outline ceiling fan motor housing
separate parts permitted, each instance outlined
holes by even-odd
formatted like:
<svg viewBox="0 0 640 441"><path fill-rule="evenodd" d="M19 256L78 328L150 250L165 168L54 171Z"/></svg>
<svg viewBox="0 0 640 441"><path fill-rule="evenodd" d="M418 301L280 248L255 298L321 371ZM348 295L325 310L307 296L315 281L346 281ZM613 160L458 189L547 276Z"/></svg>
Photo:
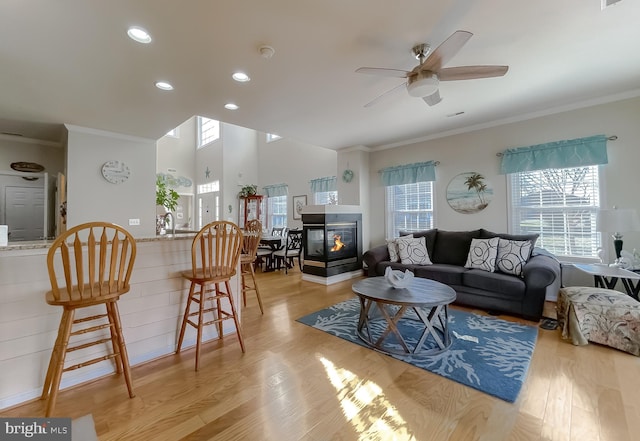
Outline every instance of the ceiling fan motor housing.
<svg viewBox="0 0 640 441"><path fill-rule="evenodd" d="M407 90L410 95L416 97L423 97L430 96L438 90L439 80L436 74L431 71L422 71L414 75L408 77L407 82Z"/></svg>

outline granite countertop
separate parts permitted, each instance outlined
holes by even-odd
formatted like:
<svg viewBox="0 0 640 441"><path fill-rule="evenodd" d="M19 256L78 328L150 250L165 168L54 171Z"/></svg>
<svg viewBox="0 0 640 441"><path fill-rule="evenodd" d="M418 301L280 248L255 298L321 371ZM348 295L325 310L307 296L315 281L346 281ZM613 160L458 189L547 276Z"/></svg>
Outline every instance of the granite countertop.
<svg viewBox="0 0 640 441"><path fill-rule="evenodd" d="M38 241L22 241L10 243L6 246L0 246L0 251L25 250L47 249L55 240L40 240ZM192 239L196 233L181 233L176 235L171 234L159 235L150 237L134 238L137 243L160 241Z"/></svg>

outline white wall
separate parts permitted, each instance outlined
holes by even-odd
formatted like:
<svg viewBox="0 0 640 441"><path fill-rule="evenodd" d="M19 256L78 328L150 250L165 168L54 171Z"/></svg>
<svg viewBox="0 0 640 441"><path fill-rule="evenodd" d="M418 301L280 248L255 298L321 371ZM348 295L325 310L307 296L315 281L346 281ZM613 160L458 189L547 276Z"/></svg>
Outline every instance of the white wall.
<svg viewBox="0 0 640 441"><path fill-rule="evenodd" d="M125 227L136 237L148 237L155 236L155 188L156 166L156 141L130 137L108 132L67 125L67 149L68 153L67 172L67 226L71 227L89 221L104 221L113 222ZM101 174L102 165L109 160L117 160L125 162L131 170L131 177L122 184L111 184L104 179ZM129 226L129 219L140 219L140 226Z"/></svg>
<svg viewBox="0 0 640 441"><path fill-rule="evenodd" d="M258 184L257 131L229 124L222 124L223 159L224 165L222 188L223 214L222 219L239 223L239 205L238 194L242 186L247 185ZM230 204L232 208L231 214L228 210Z"/></svg>
<svg viewBox="0 0 640 441"><path fill-rule="evenodd" d="M157 141L157 164L156 168L158 173L170 173L177 177L183 176L189 179L194 183L196 172L196 133L195 116L179 126L179 137L168 136L164 136ZM175 190L182 194L195 194L195 184L190 187L180 187ZM176 172L169 172L170 168Z"/></svg>
<svg viewBox="0 0 640 441"><path fill-rule="evenodd" d="M32 142L21 142L3 138L0 138L0 170L12 171L10 164L14 162L34 162L43 165L46 172L53 176L64 170L64 149L61 147L56 147L41 145L35 140Z"/></svg>
<svg viewBox="0 0 640 441"><path fill-rule="evenodd" d="M363 228L362 236L363 244L369 244L370 238L369 223L365 221L370 218L370 190L371 186L370 175L370 158L369 149L363 146L357 146L351 148L340 150L337 156L337 165L338 169L337 182L339 204L359 206L363 217ZM342 175L346 169L353 171L353 178L351 182L343 182ZM365 245L365 250L369 247Z"/></svg>
<svg viewBox="0 0 640 441"><path fill-rule="evenodd" d="M293 220L292 196L307 195L307 203L312 206L313 202L310 186L310 179L337 175L337 155L336 151L298 142L287 138L282 138L267 144L264 132L258 135L258 150L259 192L262 192L262 186L283 183L288 184L289 197L288 202L288 212L287 227L292 228L302 228L302 220Z"/></svg>
<svg viewBox="0 0 640 441"><path fill-rule="evenodd" d="M609 165L601 167L603 179L601 206L605 208L616 206L640 209L640 197L637 192L640 187L640 175L637 168L640 163L640 149L638 145L640 138L640 97L620 101L480 130L472 132L371 153L371 214L369 218L371 235L371 247L383 243L385 236L384 213L384 188L380 183L378 171L384 167L430 160L441 161L436 169L435 196L435 221L437 229L460 230L484 227L493 231L506 232L508 228L506 178L498 173L500 159L495 155L505 149L554 141L579 138L599 134L618 136L618 140L608 142ZM494 198L485 210L475 214L460 214L449 207L446 198L447 184L458 174L471 171L479 172L484 175L494 188ZM624 249L640 248L640 233L628 233L624 235ZM609 252L613 256L613 244L608 240Z"/></svg>

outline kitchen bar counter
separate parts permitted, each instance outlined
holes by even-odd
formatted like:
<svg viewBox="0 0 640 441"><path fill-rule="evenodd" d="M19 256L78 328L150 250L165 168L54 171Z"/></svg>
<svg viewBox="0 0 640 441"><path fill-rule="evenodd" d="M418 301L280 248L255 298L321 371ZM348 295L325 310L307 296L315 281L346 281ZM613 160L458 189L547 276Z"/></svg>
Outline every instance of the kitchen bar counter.
<svg viewBox="0 0 640 441"><path fill-rule="evenodd" d="M37 241L19 241L10 243L6 246L0 246L0 251L22 250L39 249L48 249L53 242L53 240L39 240ZM136 238L136 243L150 242L172 240L193 239L193 238L197 232L189 232L191 233L157 235L152 237L142 238Z"/></svg>
<svg viewBox="0 0 640 441"><path fill-rule="evenodd" d="M48 305L45 300L45 294L50 288L46 262L47 253L52 241L37 241L0 247L0 373L0 409L39 397L62 313L62 308ZM131 366L174 352L189 286L180 275L181 271L191 269L191 244L194 233L137 239L137 255L132 277L130 292L120 298L119 307ZM107 361L63 374L61 389L101 377L114 371L113 361ZM240 282L237 276L232 279L232 288L236 305L240 305ZM185 341L187 346L195 345L195 329L188 327ZM203 340L218 338L214 327L206 327ZM225 320L223 335L235 332L233 325ZM104 349L99 345L85 350L95 355ZM83 354L71 353L67 359L84 358ZM88 307L85 314L91 314Z"/></svg>

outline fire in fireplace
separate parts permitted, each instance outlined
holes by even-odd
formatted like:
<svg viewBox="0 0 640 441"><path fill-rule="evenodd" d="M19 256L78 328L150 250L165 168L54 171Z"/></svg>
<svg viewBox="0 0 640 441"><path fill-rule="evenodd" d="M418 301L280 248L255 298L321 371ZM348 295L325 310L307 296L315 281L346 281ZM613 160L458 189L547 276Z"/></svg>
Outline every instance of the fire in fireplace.
<svg viewBox="0 0 640 441"><path fill-rule="evenodd" d="M336 252L341 250L345 246L344 242L341 241L341 236L337 234L334 234L333 238L334 242L334 246L329 250L332 252Z"/></svg>

